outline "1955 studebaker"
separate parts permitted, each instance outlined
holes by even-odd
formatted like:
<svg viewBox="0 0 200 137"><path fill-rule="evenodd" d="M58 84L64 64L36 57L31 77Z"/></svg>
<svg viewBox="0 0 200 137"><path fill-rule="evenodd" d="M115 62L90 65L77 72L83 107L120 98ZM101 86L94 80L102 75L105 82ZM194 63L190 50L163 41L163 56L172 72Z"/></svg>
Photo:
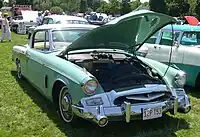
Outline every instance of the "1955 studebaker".
<svg viewBox="0 0 200 137"><path fill-rule="evenodd" d="M35 29L31 37L29 44L24 46L13 46L13 60L16 64L17 68L17 75L19 79L24 77L47 98L54 103L61 117L66 123L73 122L76 116L95 122L101 127L107 126L108 121L117 120L124 120L129 123L131 119L136 119L147 120L162 117L164 113L169 112L173 114L177 112L188 113L191 108L189 99L183 88L186 80L186 74L182 71L153 60L137 56L135 52L151 35L165 25L175 21L172 17L162 14L144 10L130 13L115 19L103 26L89 30L93 27L76 25L51 25L41 26ZM73 44L67 45L71 42Z"/></svg>

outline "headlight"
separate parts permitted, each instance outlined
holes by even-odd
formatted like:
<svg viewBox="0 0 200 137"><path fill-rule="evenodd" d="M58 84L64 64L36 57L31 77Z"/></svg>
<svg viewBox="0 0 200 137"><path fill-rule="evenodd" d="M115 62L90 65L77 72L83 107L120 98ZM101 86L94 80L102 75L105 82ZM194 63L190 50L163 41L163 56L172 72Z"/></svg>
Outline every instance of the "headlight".
<svg viewBox="0 0 200 137"><path fill-rule="evenodd" d="M85 94L90 95L94 94L95 93L97 88L98 88L98 84L97 81L92 79L93 80L89 80L83 85L83 89L85 93Z"/></svg>
<svg viewBox="0 0 200 137"><path fill-rule="evenodd" d="M183 88L186 82L186 73L182 72L179 72L175 77L175 83L177 86L178 87L182 88L182 86Z"/></svg>
<svg viewBox="0 0 200 137"><path fill-rule="evenodd" d="M94 106L103 105L103 101L102 101L101 97L98 97L94 98L86 100L86 104L89 106Z"/></svg>

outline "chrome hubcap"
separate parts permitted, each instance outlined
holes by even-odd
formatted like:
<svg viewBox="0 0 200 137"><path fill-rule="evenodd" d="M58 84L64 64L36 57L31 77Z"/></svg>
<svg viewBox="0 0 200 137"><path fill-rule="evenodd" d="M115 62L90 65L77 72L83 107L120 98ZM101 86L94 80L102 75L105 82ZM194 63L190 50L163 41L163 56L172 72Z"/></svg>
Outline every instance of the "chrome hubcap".
<svg viewBox="0 0 200 137"><path fill-rule="evenodd" d="M22 77L21 70L21 66L19 62L17 62L17 75L20 80Z"/></svg>
<svg viewBox="0 0 200 137"><path fill-rule="evenodd" d="M67 93L66 89L63 89L61 92L60 96L59 105L60 110L62 118L63 118L65 122L71 122L73 118L73 115L71 103L72 102L71 99L70 95Z"/></svg>

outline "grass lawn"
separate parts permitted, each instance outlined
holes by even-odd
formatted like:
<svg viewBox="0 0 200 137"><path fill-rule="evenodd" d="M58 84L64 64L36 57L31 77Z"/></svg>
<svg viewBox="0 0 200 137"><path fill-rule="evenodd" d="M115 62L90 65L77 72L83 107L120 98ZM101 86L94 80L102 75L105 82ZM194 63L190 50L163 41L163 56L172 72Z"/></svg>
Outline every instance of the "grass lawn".
<svg viewBox="0 0 200 137"><path fill-rule="evenodd" d="M98 128L93 124L84 120L80 120L77 126L65 125L59 118L56 114L51 104L43 97L26 81L20 81L20 82L16 80L15 65L11 60L12 53L12 49L13 45L23 44L27 43L26 36L12 34L13 40L14 41L10 42L0 43L0 137L30 137L34 136L39 137L105 137L177 137L200 137L200 92L198 91L190 93L192 107L192 111L187 114L179 114L175 116L167 115L163 118L154 120L146 121L131 121L130 125L123 122L110 122L106 128Z"/></svg>

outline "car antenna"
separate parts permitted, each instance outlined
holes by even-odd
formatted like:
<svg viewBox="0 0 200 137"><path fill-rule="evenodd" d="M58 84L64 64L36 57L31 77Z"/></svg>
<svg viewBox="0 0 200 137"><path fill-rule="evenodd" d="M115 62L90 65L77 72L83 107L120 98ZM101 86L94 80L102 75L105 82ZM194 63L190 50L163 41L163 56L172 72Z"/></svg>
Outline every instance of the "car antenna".
<svg viewBox="0 0 200 137"><path fill-rule="evenodd" d="M170 54L168 66L163 76L164 78L166 74L169 69L170 65L171 66L172 52L172 47L174 43L174 33L173 24L171 22L172 34L172 44L171 45Z"/></svg>

